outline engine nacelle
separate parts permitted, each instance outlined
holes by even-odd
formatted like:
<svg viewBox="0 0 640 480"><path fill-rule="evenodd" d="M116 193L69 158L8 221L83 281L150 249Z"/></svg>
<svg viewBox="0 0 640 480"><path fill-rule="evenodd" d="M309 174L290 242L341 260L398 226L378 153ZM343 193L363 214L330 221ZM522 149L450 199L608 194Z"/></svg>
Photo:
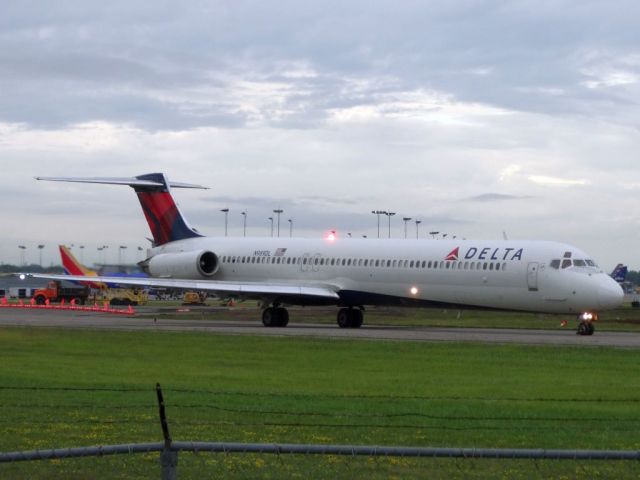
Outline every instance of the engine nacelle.
<svg viewBox="0 0 640 480"><path fill-rule="evenodd" d="M176 253L167 253L159 254L149 259L146 268L147 272L153 277L196 279L204 277L212 277L218 271L219 265L219 261L217 255L210 251L203 250L201 251L195 251Z"/></svg>

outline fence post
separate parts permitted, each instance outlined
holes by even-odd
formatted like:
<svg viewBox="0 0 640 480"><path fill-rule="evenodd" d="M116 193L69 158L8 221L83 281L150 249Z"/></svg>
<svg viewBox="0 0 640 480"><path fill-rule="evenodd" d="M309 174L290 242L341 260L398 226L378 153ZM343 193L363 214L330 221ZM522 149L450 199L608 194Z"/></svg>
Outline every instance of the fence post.
<svg viewBox="0 0 640 480"><path fill-rule="evenodd" d="M157 382L156 387L157 398L159 406L159 414L164 440L164 447L160 454L161 472L161 480L177 480L178 451L171 451L171 446L172 440L170 434L166 417L164 401L160 384Z"/></svg>

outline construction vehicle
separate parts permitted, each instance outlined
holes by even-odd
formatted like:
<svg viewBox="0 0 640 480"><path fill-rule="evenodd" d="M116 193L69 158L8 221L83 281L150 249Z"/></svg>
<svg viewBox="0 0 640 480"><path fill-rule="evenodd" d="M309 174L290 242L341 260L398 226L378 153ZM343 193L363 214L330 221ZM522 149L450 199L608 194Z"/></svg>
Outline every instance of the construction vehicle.
<svg viewBox="0 0 640 480"><path fill-rule="evenodd" d="M47 288L36 289L33 293L33 297L37 305L43 305L47 303L47 299L51 303L58 303L63 301L68 302L74 301L77 304L85 304L90 294L90 289L86 286L62 287L60 281L54 280L47 283Z"/></svg>
<svg viewBox="0 0 640 480"><path fill-rule="evenodd" d="M100 289L95 296L95 300L101 302L108 301L110 305L133 305L133 306L146 304L148 300L148 294L144 291L140 289L126 288L106 288L104 289Z"/></svg>
<svg viewBox="0 0 640 480"><path fill-rule="evenodd" d="M207 294L203 292L191 291L186 291L183 296L183 301L182 305L201 306L205 304L207 298Z"/></svg>

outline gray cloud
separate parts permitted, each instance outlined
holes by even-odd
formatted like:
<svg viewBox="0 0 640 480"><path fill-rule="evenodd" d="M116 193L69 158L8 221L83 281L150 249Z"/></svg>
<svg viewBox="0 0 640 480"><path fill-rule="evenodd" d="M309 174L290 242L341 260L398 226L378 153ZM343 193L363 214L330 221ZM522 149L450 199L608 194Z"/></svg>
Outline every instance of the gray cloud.
<svg viewBox="0 0 640 480"><path fill-rule="evenodd" d="M46 6L30 1L4 1L0 24L0 159L7 170L0 182L0 200L9 213L4 232L11 252L16 241L74 242L129 241L133 246L148 233L131 191L45 186L32 181L34 175L130 175L163 170L180 181L196 181L215 187L201 195L177 194L189 219L203 231L221 233L221 207L231 207L230 224L235 235L241 230L240 210L248 208L250 234L265 234L271 209L281 206L300 234L314 236L328 228L370 235L377 230L372 208L390 209L423 221L421 228L477 237L499 237L505 229L511 238L551 238L593 248L594 256L616 264L621 250L638 264L638 215L618 208L635 203L638 192L637 146L640 140L640 34L636 26L640 5L632 0L569 2L475 0L418 2L302 2L294 1L180 2L62 2ZM534 182L535 178L581 181L580 188L569 188L561 182ZM402 235L402 222L393 218L393 236ZM609 248L612 230L618 232L615 249Z"/></svg>
<svg viewBox="0 0 640 480"><path fill-rule="evenodd" d="M486 193L484 194L477 195L464 199L463 201L489 202L501 201L518 200L529 199L534 198L533 196L519 195L515 195L496 193Z"/></svg>

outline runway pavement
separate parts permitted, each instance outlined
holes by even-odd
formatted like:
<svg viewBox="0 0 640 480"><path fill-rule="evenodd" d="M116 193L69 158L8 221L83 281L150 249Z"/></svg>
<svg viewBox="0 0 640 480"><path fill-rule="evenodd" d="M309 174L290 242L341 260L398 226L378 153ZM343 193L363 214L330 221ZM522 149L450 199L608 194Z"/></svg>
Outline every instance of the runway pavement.
<svg viewBox="0 0 640 480"><path fill-rule="evenodd" d="M285 328L265 328L258 321L226 320L160 319L156 321L152 318L133 317L100 313L47 310L11 309L0 309L0 326L21 326L67 328L126 330L172 331L194 331L238 335L293 336L332 338L407 341L442 342L468 342L509 344L607 346L629 348L640 348L640 333L598 331L592 336L577 336L573 329L544 330L481 328L451 328L388 326L364 326L359 329L341 329L334 325L298 323L292 322Z"/></svg>

